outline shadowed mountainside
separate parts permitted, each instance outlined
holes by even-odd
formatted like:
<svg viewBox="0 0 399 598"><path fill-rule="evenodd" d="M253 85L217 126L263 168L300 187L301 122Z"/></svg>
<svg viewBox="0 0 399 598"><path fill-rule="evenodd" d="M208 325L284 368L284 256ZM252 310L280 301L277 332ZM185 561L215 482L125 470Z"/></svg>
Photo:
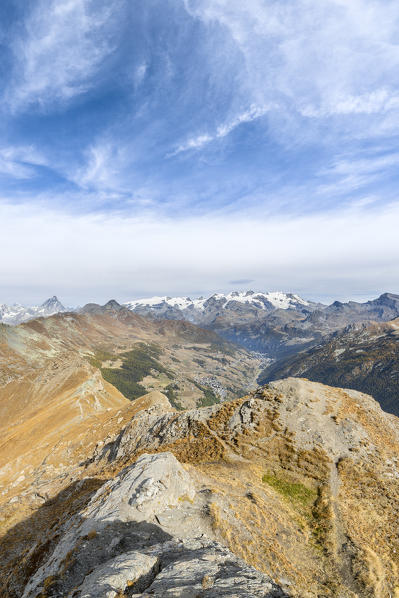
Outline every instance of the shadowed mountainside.
<svg viewBox="0 0 399 598"><path fill-rule="evenodd" d="M373 323L352 325L328 338L325 342L307 351L302 352L288 359L273 364L262 373L259 378L259 383L263 384L275 379L290 376L306 377L312 380L335 386L355 389L369 394L379 401L383 409L399 416L399 318L387 323Z"/></svg>

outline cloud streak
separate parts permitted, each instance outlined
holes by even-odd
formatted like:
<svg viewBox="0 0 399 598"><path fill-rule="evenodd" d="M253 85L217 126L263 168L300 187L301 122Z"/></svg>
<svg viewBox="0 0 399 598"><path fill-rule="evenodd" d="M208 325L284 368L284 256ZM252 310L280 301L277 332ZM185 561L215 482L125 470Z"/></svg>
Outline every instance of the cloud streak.
<svg viewBox="0 0 399 598"><path fill-rule="evenodd" d="M171 157L183 152L200 149L215 140L222 139L230 134L235 129L242 124L249 123L260 118L269 112L270 107L251 105L248 109L235 116L229 121L227 121L217 127L215 132L211 134L206 133L190 138L184 143L178 146L176 150L167 155Z"/></svg>
<svg viewBox="0 0 399 598"><path fill-rule="evenodd" d="M348 3L341 0L332 0L316 3L312 0L295 0L289 3L253 0L243 3L238 0L186 0L185 5L189 14L212 27L216 22L231 36L245 60L245 69L241 69L237 78L242 90L249 95L254 103L261 104L272 102L299 124L302 116L317 120L337 116L345 119L345 130L351 129L353 134L364 134L364 124L356 119L349 123L348 118L359 117L365 114L373 118L377 130L388 126L384 118L388 112L395 112L395 118L391 120L390 129L397 131L399 123L398 113L399 51L396 43L399 21L399 7L394 1L381 2L377 0L354 0ZM303 122L302 127L310 127L309 122ZM339 129L340 124L336 121L333 125Z"/></svg>
<svg viewBox="0 0 399 598"><path fill-rule="evenodd" d="M8 176L14 179L28 179L33 178L36 174L36 166L44 166L48 163L45 157L33 147L19 146L9 146L7 147L0 148L0 175Z"/></svg>

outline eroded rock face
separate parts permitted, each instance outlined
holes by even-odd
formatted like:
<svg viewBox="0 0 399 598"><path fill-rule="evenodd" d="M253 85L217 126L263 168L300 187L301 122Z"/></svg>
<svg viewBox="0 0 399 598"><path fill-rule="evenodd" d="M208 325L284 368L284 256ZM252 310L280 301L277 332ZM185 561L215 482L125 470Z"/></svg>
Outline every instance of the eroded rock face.
<svg viewBox="0 0 399 598"><path fill-rule="evenodd" d="M96 598L101 595L107 598L113 598L127 589L136 593L142 592L149 587L159 571L160 567L160 558L156 555L149 555L136 551L131 551L117 556L101 565L88 575L78 591L81 598Z"/></svg>
<svg viewBox="0 0 399 598"><path fill-rule="evenodd" d="M122 593L127 596L188 597L197 596L202 598L237 597L282 598L287 595L268 578L245 563L219 544L205 539L193 539L179 540L175 539L152 547L141 552L136 551L123 554L107 562L89 575L74 595L83 598L96 598L100 596L115 598Z"/></svg>
<svg viewBox="0 0 399 598"><path fill-rule="evenodd" d="M333 462L351 455L358 460L376 449L369 436L367 418L376 425L388 426L393 439L399 440L397 422L384 413L372 398L355 391L334 390L320 384L293 378L272 382L269 388L262 388L237 401L178 413L169 412L162 415L143 412L123 429L116 440L104 446L97 453L97 458L111 462L118 461L140 453L143 449L157 451L171 446L180 460L189 462L202 461L207 454L209 458L228 457L234 460L240 457L267 455L280 459L279 454L269 455L274 452L276 438L279 437L296 449L309 452L319 451L323 453L325 462ZM348 413L348 417L343 417L347 403L358 405L358 413ZM359 420L358 415L362 415L363 422Z"/></svg>
<svg viewBox="0 0 399 598"><path fill-rule="evenodd" d="M212 534L201 511L201 499L194 501L196 493L194 482L182 466L170 452L154 455L142 455L136 463L102 486L92 498L86 508L75 515L60 531L61 538L49 558L32 577L26 585L22 598L73 596L77 598L89 598L143 595L160 596L237 596L282 597L287 595L266 576L256 571L204 533Z"/></svg>

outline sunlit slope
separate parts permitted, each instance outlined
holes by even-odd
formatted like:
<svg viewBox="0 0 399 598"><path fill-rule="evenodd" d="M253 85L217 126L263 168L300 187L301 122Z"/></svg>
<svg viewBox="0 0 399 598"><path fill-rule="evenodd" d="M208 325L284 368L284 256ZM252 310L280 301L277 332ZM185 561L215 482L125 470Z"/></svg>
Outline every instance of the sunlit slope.
<svg viewBox="0 0 399 598"><path fill-rule="evenodd" d="M0 325L0 486L0 503L21 493L32 483L56 475L63 476L66 470L88 457L96 445L116 430L141 407L135 404L138 397L150 393L151 404L162 404L165 391L176 408L216 403L222 398L238 396L248 387L252 387L259 371L260 361L220 339L215 334L185 322L169 321L150 321L117 306L109 305L105 308L91 307L83 314L58 314L49 318L36 320L14 327Z"/></svg>

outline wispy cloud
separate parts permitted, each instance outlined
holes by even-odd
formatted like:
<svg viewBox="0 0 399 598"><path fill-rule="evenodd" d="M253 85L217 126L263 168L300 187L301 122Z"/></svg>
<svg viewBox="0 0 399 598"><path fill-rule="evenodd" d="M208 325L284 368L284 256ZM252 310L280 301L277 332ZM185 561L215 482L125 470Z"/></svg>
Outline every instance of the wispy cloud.
<svg viewBox="0 0 399 598"><path fill-rule="evenodd" d="M89 147L86 153L87 159L86 163L73 174L71 178L81 187L108 190L115 186L117 178L121 168L118 148L114 146L109 142L95 144Z"/></svg>
<svg viewBox="0 0 399 598"><path fill-rule="evenodd" d="M364 133L364 123L353 118L364 115L373 116L374 133L378 125L386 131L387 123L385 117L388 112L394 112L397 117L390 120L391 132L399 129L399 68L399 50L396 42L398 33L399 5L392 0L382 2L374 0L328 0L324 2L309 0L295 0L289 3L258 0L251 0L244 3L239 0L185 0L186 11L212 28L217 22L231 37L245 59L245 68L237 72L237 82L255 104L266 104L272 102L278 105L277 121L281 122L282 115L295 122L295 134L300 123L303 128L310 127L309 122L299 123L302 116L323 119L336 115L346 120L342 123L334 122L336 132Z"/></svg>
<svg viewBox="0 0 399 598"><path fill-rule="evenodd" d="M251 279L246 278L244 279L233 280L229 281L229 284L238 285L247 285L254 281L255 280Z"/></svg>
<svg viewBox="0 0 399 598"><path fill-rule="evenodd" d="M101 66L102 62L113 50L112 28L114 16L122 6L119 1L110 5L101 1L94 3L89 0L39 0L34 6L26 21L24 35L14 41L14 51L17 62L13 72L13 77L6 91L6 101L13 110L18 110L33 104L44 106L56 101L65 101L88 90L92 84L92 78Z"/></svg>
<svg viewBox="0 0 399 598"><path fill-rule="evenodd" d="M169 156L173 156L189 150L196 150L200 149L209 143L218 139L221 139L227 136L235 129L242 124L251 122L265 115L270 109L270 107L251 105L248 109L240 113L217 127L215 132L208 134L201 134L195 137L190 138L184 143L178 146L177 149L170 153Z"/></svg>
<svg viewBox="0 0 399 598"><path fill-rule="evenodd" d="M37 174L36 166L43 166L47 164L46 158L32 146L9 146L7 147L0 148L0 174L11 178L20 179L28 179L33 177Z"/></svg>
<svg viewBox="0 0 399 598"><path fill-rule="evenodd" d="M304 116L318 118L336 115L362 115L383 114L399 108L399 93L390 91L384 88L363 94L353 95L349 94L332 98L322 106L318 108L310 105L301 109L301 112Z"/></svg>
<svg viewBox="0 0 399 598"><path fill-rule="evenodd" d="M375 182L380 181L389 181L396 172L399 165L399 153L395 151L384 155L378 154L367 154L363 156L359 153L356 157L352 156L342 156L338 157L329 165L320 171L319 175L324 181L318 188L318 193L329 194L345 194L350 195L352 192L362 188L366 188Z"/></svg>

